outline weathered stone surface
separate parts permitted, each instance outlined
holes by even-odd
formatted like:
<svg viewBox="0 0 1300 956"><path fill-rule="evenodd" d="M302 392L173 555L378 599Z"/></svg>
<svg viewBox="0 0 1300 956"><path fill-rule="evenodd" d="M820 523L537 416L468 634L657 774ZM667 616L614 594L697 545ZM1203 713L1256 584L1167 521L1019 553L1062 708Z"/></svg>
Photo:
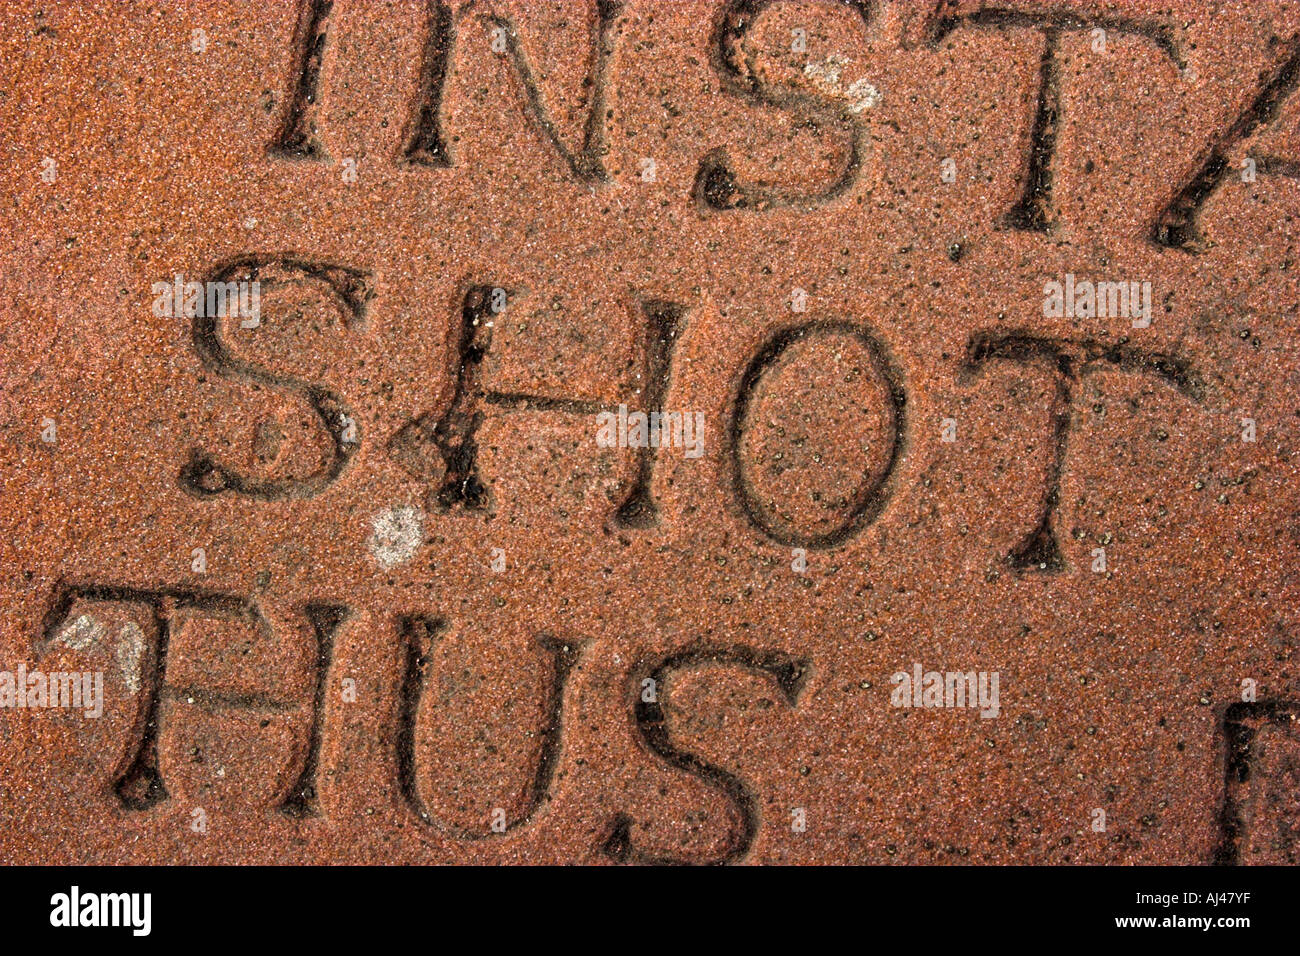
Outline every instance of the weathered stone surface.
<svg viewBox="0 0 1300 956"><path fill-rule="evenodd" d="M1300 358L1296 215L1300 207L1300 8L1293 4L569 2L3 5L0 21L0 670L34 688L49 672L99 675L103 707L0 707L0 858L8 862L1295 862L1297 824ZM258 283L258 315L194 315L158 307L176 282ZM973 675L982 706L899 706L916 667ZM666 411L669 447L634 448L639 412ZM1117 285L1101 311L1085 297L1101 282Z"/></svg>

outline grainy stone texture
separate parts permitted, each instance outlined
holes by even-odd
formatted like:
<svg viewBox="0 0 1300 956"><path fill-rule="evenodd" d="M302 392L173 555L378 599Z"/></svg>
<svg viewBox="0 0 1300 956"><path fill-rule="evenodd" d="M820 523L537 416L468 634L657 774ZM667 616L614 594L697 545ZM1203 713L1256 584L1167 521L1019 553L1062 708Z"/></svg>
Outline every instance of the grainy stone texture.
<svg viewBox="0 0 1300 956"><path fill-rule="evenodd" d="M738 3L691 2L274 4L197 2L0 5L0 670L102 672L104 715L37 707L0 709L0 858L7 862L1296 862L1300 433L1298 5L1287 3ZM596 413L624 406L700 413L699 451L601 447ZM155 284L181 279L261 282L260 323L155 314ZM998 710L892 706L895 674L923 670L998 673ZM1044 315L1044 285L1074 280L1150 283L1151 317Z"/></svg>

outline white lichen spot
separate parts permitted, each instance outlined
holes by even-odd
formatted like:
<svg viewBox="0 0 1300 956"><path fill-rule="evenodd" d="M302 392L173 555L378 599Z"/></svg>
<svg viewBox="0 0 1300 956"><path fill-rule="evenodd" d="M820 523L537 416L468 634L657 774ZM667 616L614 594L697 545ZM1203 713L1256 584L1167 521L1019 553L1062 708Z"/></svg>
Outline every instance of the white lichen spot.
<svg viewBox="0 0 1300 956"><path fill-rule="evenodd" d="M386 570L409 561L416 553L423 541L423 529L424 515L418 508L407 505L392 507L371 517L372 534L367 542L369 549L381 568Z"/></svg>
<svg viewBox="0 0 1300 956"><path fill-rule="evenodd" d="M140 627L134 622L127 622L120 628L115 648L115 656L125 684L130 692L134 694L139 691L141 680L141 661L144 649L144 635Z"/></svg>
<svg viewBox="0 0 1300 956"><path fill-rule="evenodd" d="M877 105L881 99L881 92L865 78L860 78L845 86L841 81L842 74L851 61L847 58L833 53L823 61L809 63L804 67L804 72L821 92L836 98L847 100L849 111L856 114Z"/></svg>
<svg viewBox="0 0 1300 956"><path fill-rule="evenodd" d="M141 662L144 654L145 640L144 634L139 625L131 620L121 626L113 649L113 653L122 675L125 684L131 693L139 692L141 681ZM103 622L88 614L83 614L70 623L58 634L53 643L63 645L74 651L83 651L93 647L107 648L107 630Z"/></svg>
<svg viewBox="0 0 1300 956"><path fill-rule="evenodd" d="M100 643L105 635L105 629L102 623L91 615L83 614L65 627L55 639L55 643L60 643L73 650L83 650L94 644Z"/></svg>
<svg viewBox="0 0 1300 956"><path fill-rule="evenodd" d="M855 114L876 106L881 100L881 92L863 77L851 84L845 91L846 95L850 102L849 111Z"/></svg>
<svg viewBox="0 0 1300 956"><path fill-rule="evenodd" d="M832 54L821 62L809 62L804 69L805 75L809 76L819 88L828 93L838 93L840 89L840 77L844 67L848 65L850 60L837 54Z"/></svg>

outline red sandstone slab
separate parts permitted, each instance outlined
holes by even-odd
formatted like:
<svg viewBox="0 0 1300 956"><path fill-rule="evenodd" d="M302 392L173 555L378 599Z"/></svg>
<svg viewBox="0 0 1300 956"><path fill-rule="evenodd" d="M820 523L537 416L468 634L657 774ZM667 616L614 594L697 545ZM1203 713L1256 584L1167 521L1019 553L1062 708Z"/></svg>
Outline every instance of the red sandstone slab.
<svg viewBox="0 0 1300 956"><path fill-rule="evenodd" d="M1296 217L1300 207L1300 8L1294 4L574 2L190 4L0 6L0 480L0 858L7 862L215 862L1292 863L1296 860L1300 393ZM188 282L257 294L256 310L185 315ZM50 707L50 674L90 675L80 707ZM636 447L641 412L669 412L662 447Z"/></svg>

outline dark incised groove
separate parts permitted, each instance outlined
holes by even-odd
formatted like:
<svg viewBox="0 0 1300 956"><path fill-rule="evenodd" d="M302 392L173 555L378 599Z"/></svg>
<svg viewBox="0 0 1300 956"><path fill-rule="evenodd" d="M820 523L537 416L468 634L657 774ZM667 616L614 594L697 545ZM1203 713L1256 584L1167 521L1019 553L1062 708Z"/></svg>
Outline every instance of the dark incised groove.
<svg viewBox="0 0 1300 956"><path fill-rule="evenodd" d="M680 669L709 663L739 666L774 679L787 704L796 707L810 671L809 662L780 652L760 651L746 646L697 648L672 654L652 664L635 669L632 676L632 690L636 728L648 749L666 763L704 781L724 793L741 813L741 832L728 848L715 859L700 862L714 865L734 863L743 860L752 846L760 825L759 802L744 781L732 774L674 745L668 730L666 715L660 702L645 703L640 696L641 679L651 677L662 699L668 675ZM632 817L621 812L615 816L608 834L601 846L601 853L617 862L658 865L688 865L695 861L655 856L636 850L631 839Z"/></svg>
<svg viewBox="0 0 1300 956"><path fill-rule="evenodd" d="M1052 457L1043 511L1038 524L1021 543L1014 547L1008 555L1009 564L1018 571L1037 570L1053 573L1065 570L1066 563L1055 534L1054 521L1060 502L1060 477L1063 472L1071 411L1071 395L1067 375L1056 375L1056 391L1051 421L1052 433Z"/></svg>
<svg viewBox="0 0 1300 956"><path fill-rule="evenodd" d="M641 310L646 319L643 411L648 415L653 412L661 412L670 387L672 353L684 327L686 310L683 306L663 300L643 300ZM658 506L654 500L651 489L658 449L651 447L637 448L636 475L628 493L615 512L613 522L618 527L644 529L658 524Z"/></svg>
<svg viewBox="0 0 1300 956"><path fill-rule="evenodd" d="M941 3L927 25L926 34L930 45L937 45L963 24L997 28L1041 28L1046 31L1075 32L1099 28L1121 34L1142 36L1152 43L1181 71L1186 65L1171 25L1156 21L1103 14L1084 16L1066 10L1050 9L1030 11L1005 7L987 7L965 14L950 15L947 11L957 7L954 2Z"/></svg>
<svg viewBox="0 0 1300 956"><path fill-rule="evenodd" d="M1300 179L1300 161L1287 160L1277 157L1266 156L1257 158L1257 170L1261 173L1295 179Z"/></svg>
<svg viewBox="0 0 1300 956"><path fill-rule="evenodd" d="M967 371L974 370L990 359L1005 359L1023 363L1036 359L1049 359L1060 375L1069 376L1074 374L1075 360L1070 351L1062 346L1068 344L1062 340L1018 332L1005 333L987 332L976 332L968 341L966 358L963 368Z"/></svg>
<svg viewBox="0 0 1300 956"><path fill-rule="evenodd" d="M1060 376L1074 377L1100 361L1115 365L1126 371L1141 371L1163 378L1179 392L1196 401L1204 399L1205 384L1185 358L1122 344L1110 344L1091 338L1076 341L1021 332L1000 332L984 331L974 333L968 341L967 352L962 371L971 373L989 359L1006 359L1023 363L1037 359L1046 359Z"/></svg>
<svg viewBox="0 0 1300 956"><path fill-rule="evenodd" d="M1209 246L1200 230L1198 216L1204 204L1226 179L1230 171L1228 155L1234 145L1277 118L1284 103L1300 84L1300 36L1287 45L1287 58L1264 85L1248 107L1211 145L1194 174L1160 213L1152 230L1151 239L1156 244L1194 254L1204 251ZM1260 160L1258 172L1295 176L1300 165L1283 160Z"/></svg>
<svg viewBox="0 0 1300 956"><path fill-rule="evenodd" d="M433 441L443 455L446 473L441 489L437 492L437 502L444 510L458 504L474 510L484 510L490 506L490 492L477 475L477 444L475 435L482 418L478 405L482 390L481 375L483 361L492 343L493 325L490 303L493 292L490 287L478 287L470 290L465 298L458 332L456 385L451 407L434 428ZM513 295L507 291L507 300Z"/></svg>
<svg viewBox="0 0 1300 956"><path fill-rule="evenodd" d="M359 431L354 419L341 397L323 386L268 372L259 366L235 357L221 338L219 316L195 315L192 321L192 339L203 366L225 378L255 382L297 393L308 403L329 433L333 446L330 461L318 472L300 479L257 480L219 463L209 454L195 448L178 476L181 488L198 497L210 497L227 491L266 501L312 497L330 485L341 474L359 445L359 434L356 441L345 440L349 423ZM371 292L367 273L347 267L312 263L291 256L257 256L243 257L216 269L208 282L260 281L264 291L278 284L258 278L264 268L284 269L298 276L293 282L312 281L321 283L349 316L349 327L363 324Z"/></svg>
<svg viewBox="0 0 1300 956"><path fill-rule="evenodd" d="M1051 224L1053 175L1052 165L1059 129L1060 107L1059 70L1056 58L1059 45L1060 34L1058 29L1049 29L1044 32L1044 45L1040 68L1040 77L1037 104L1031 135L1025 190L1020 200L1004 217L1004 224L1016 230L1047 232Z"/></svg>
<svg viewBox="0 0 1300 956"><path fill-rule="evenodd" d="M490 509L491 493L478 476L476 432L484 416L479 405L483 399L482 364L491 346L495 314L491 304L495 286L476 285L470 287L463 298L459 318L449 337L455 348L451 371L455 385L451 402L443 415L423 414L402 427L390 441L390 449L407 470L418 476L438 482L439 487L432 497L437 507L444 511L456 506L479 511ZM506 292L507 302L514 296L514 292Z"/></svg>
<svg viewBox="0 0 1300 956"><path fill-rule="evenodd" d="M595 414L601 410L602 405L598 400L578 399L538 395L526 393L488 391L483 394L483 402L513 411L546 412L562 412L574 414Z"/></svg>
<svg viewBox="0 0 1300 956"><path fill-rule="evenodd" d="M455 382L451 403L443 414L424 412L402 426L390 439L388 450L410 475L438 485L431 497L437 510L446 511L458 506L471 511L490 511L492 502L491 491L478 475L476 434L484 418L484 405L506 412L553 412L595 416L606 408L599 400L503 391L488 388L483 380L483 363L491 347L494 321L501 306L492 307L493 294L505 293L505 302L514 301L521 293L496 286L472 284L464 297L460 317L448 340L457 342L452 371ZM641 304L648 321L646 366L648 403L659 404L666 392L672 345L680 331L685 309L672 303L649 299ZM648 477L629 495L626 515L649 499L638 494L640 488L648 489ZM641 458L638 475L643 475L645 456ZM627 526L647 526L630 522Z"/></svg>
<svg viewBox="0 0 1300 956"><path fill-rule="evenodd" d="M786 206L813 208L845 195L859 179L867 146L866 126L843 105L821 95L787 91L762 83L746 59L743 47L744 37L759 15L775 0L731 0L722 8L710 41L710 60L724 91L757 105L781 107L847 130L850 151L838 178L822 194L800 195L737 181L726 148L714 148L701 159L692 188L692 198L701 210L764 209ZM865 29L875 21L875 0L832 0L858 14Z"/></svg>
<svg viewBox="0 0 1300 956"><path fill-rule="evenodd" d="M157 637L153 650L144 707L140 709L132 730L133 746L124 759L124 769L110 787L126 811L145 811L169 797L158 767L157 740L161 700L183 693L214 707L260 707L278 703L255 698L229 698L203 690L178 691L164 684L173 615L178 611L193 609L216 615L246 618L261 630L269 629L269 624L253 601L232 595L181 588L145 589L100 585L66 585L58 592L42 622L42 636L38 651L45 654L77 602L144 605L151 612Z"/></svg>
<svg viewBox="0 0 1300 956"><path fill-rule="evenodd" d="M1022 231L1050 232L1054 224L1052 197L1054 179L1053 168L1061 122L1061 78L1058 57L1061 33L1068 31L1099 29L1144 37L1154 45L1180 70L1186 66L1170 26L1154 21L1107 15L1083 17L1068 11L1052 9L1031 12L1012 8L987 7L968 13L953 15L954 3L940 3L925 30L930 47L935 47L961 26L1002 29L1029 28L1043 30L1044 47L1040 64L1036 111L1031 130L1024 188L1021 197L1001 220L1006 227Z"/></svg>
<svg viewBox="0 0 1300 956"><path fill-rule="evenodd" d="M442 101L448 69L455 38L453 12L442 0L427 0L426 33L416 95L412 105L410 128L400 157L406 162L443 169L452 165L452 157L442 126Z"/></svg>
<svg viewBox="0 0 1300 956"><path fill-rule="evenodd" d="M143 707L139 710L130 732L134 747L130 750L122 770L109 787L124 809L137 812L144 811L170 798L158 767L157 742L159 711L162 693L161 680L164 670L170 635L170 614L161 593L127 588L95 586L65 588L56 599L44 622L44 640L47 647L56 635L76 601L143 604L149 609L157 636L152 652L153 664Z"/></svg>
<svg viewBox="0 0 1300 956"><path fill-rule="evenodd" d="M1204 397L1205 386L1188 361L1178 356L1122 345L1107 344L1091 338L1076 342L1021 332L1002 333L985 331L974 333L969 339L961 372L967 375L977 374L989 360L1007 360L1022 364L1041 362L1054 372L1055 394L1052 412L1052 454L1043 509L1033 529L1008 555L1009 564L1017 570L1064 571L1066 566L1054 528L1060 497L1060 480L1064 469L1073 396L1072 382L1097 363L1107 363L1131 372L1144 372L1165 380L1181 394L1199 403Z"/></svg>
<svg viewBox="0 0 1300 956"><path fill-rule="evenodd" d="M529 61L521 45L513 19L487 14L482 19L503 32L510 57L523 89L529 112L547 140L563 159L573 176L582 183L597 184L608 182L610 177L603 163L603 157L609 150L606 126L608 106L609 68L617 36L615 25L623 7L622 0L597 0L592 58L585 85L591 92L581 147L576 153L566 147L544 105L541 91Z"/></svg>
<svg viewBox="0 0 1300 956"><path fill-rule="evenodd" d="M400 724L397 736L399 787L404 800L422 821L463 840L477 840L504 835L525 825L535 817L552 788L562 745L562 726L564 690L570 673L581 656L581 648L575 644L561 642L546 634L539 635L538 643L553 656L554 670L548 697L546 724L541 730L542 746L529 794L529 802L520 818L508 822L503 831L478 832L446 824L433 817L418 793L415 732L420 702L423 696L429 662L434 644L448 629L447 622L442 618L411 617L402 619L399 626L407 652L401 695Z"/></svg>
<svg viewBox="0 0 1300 956"><path fill-rule="evenodd" d="M294 39L295 59L294 85L281 126L270 148L270 154L275 157L298 160L324 161L328 158L316 134L316 118L319 108L318 99L322 62L328 34L328 22L333 6L332 0L302 0Z"/></svg>
<svg viewBox="0 0 1300 956"><path fill-rule="evenodd" d="M448 628L446 619L423 616L405 617L399 621L399 634L405 650L405 660L400 694L396 748L399 789L405 802L427 821L428 817L418 792L416 777L415 742L414 737L419 704L422 697L427 663L436 642Z"/></svg>
<svg viewBox="0 0 1300 956"><path fill-rule="evenodd" d="M265 694L253 693L231 693L187 686L183 687L164 685L161 696L170 701L183 701L210 712L227 710L240 711L264 711L274 713L284 713L297 709L298 705Z"/></svg>
<svg viewBox="0 0 1300 956"><path fill-rule="evenodd" d="M880 514L893 492L893 475L905 441L906 429L906 395L900 373L875 335L859 322L814 320L776 332L759 349L741 377L728 430L732 484L743 511L753 526L779 544L809 548L829 548L841 544L862 530ZM792 346L809 337L830 334L851 335L863 345L888 388L891 438L888 458L879 476L862 483L854 496L848 516L838 527L820 534L808 535L785 531L775 525L748 481L741 455L742 443L755 390L769 368Z"/></svg>
<svg viewBox="0 0 1300 956"><path fill-rule="evenodd" d="M1192 367L1189 361L1179 356L1122 345L1108 345L1086 338L1081 344L1084 350L1084 356L1081 368L1097 362L1106 362L1117 366L1125 371L1144 372L1162 378L1184 396L1199 402L1204 398L1205 384Z"/></svg>
<svg viewBox="0 0 1300 956"><path fill-rule="evenodd" d="M1254 743L1262 724L1292 725L1300 719L1300 701L1271 700L1266 701L1234 703L1225 710L1223 721L1223 732L1225 744L1225 771L1224 798L1220 816L1220 838L1212 859L1214 865L1231 866L1240 865L1241 845L1246 829L1239 800L1239 786L1250 781L1254 757Z"/></svg>
<svg viewBox="0 0 1300 956"><path fill-rule="evenodd" d="M506 831L525 824L534 817L553 787L563 740L563 698L569 675L581 656L583 647L558 640L549 634L543 633L538 636L538 642L553 657L553 675L548 697L549 704L546 724L542 730L542 745L529 804L521 818L512 825L507 825Z"/></svg>
<svg viewBox="0 0 1300 956"><path fill-rule="evenodd" d="M720 148L711 151L702 158L696 176L692 191L692 197L700 207L716 210L745 208L751 201L746 191L742 189L730 168L726 149Z"/></svg>
<svg viewBox="0 0 1300 956"><path fill-rule="evenodd" d="M351 615L350 609L343 605L325 604L308 604L303 609L311 625L317 645L312 715L307 749L301 772L280 807L281 813L294 818L318 817L317 792L317 778L327 694L329 668L333 658L335 635L340 627Z"/></svg>

